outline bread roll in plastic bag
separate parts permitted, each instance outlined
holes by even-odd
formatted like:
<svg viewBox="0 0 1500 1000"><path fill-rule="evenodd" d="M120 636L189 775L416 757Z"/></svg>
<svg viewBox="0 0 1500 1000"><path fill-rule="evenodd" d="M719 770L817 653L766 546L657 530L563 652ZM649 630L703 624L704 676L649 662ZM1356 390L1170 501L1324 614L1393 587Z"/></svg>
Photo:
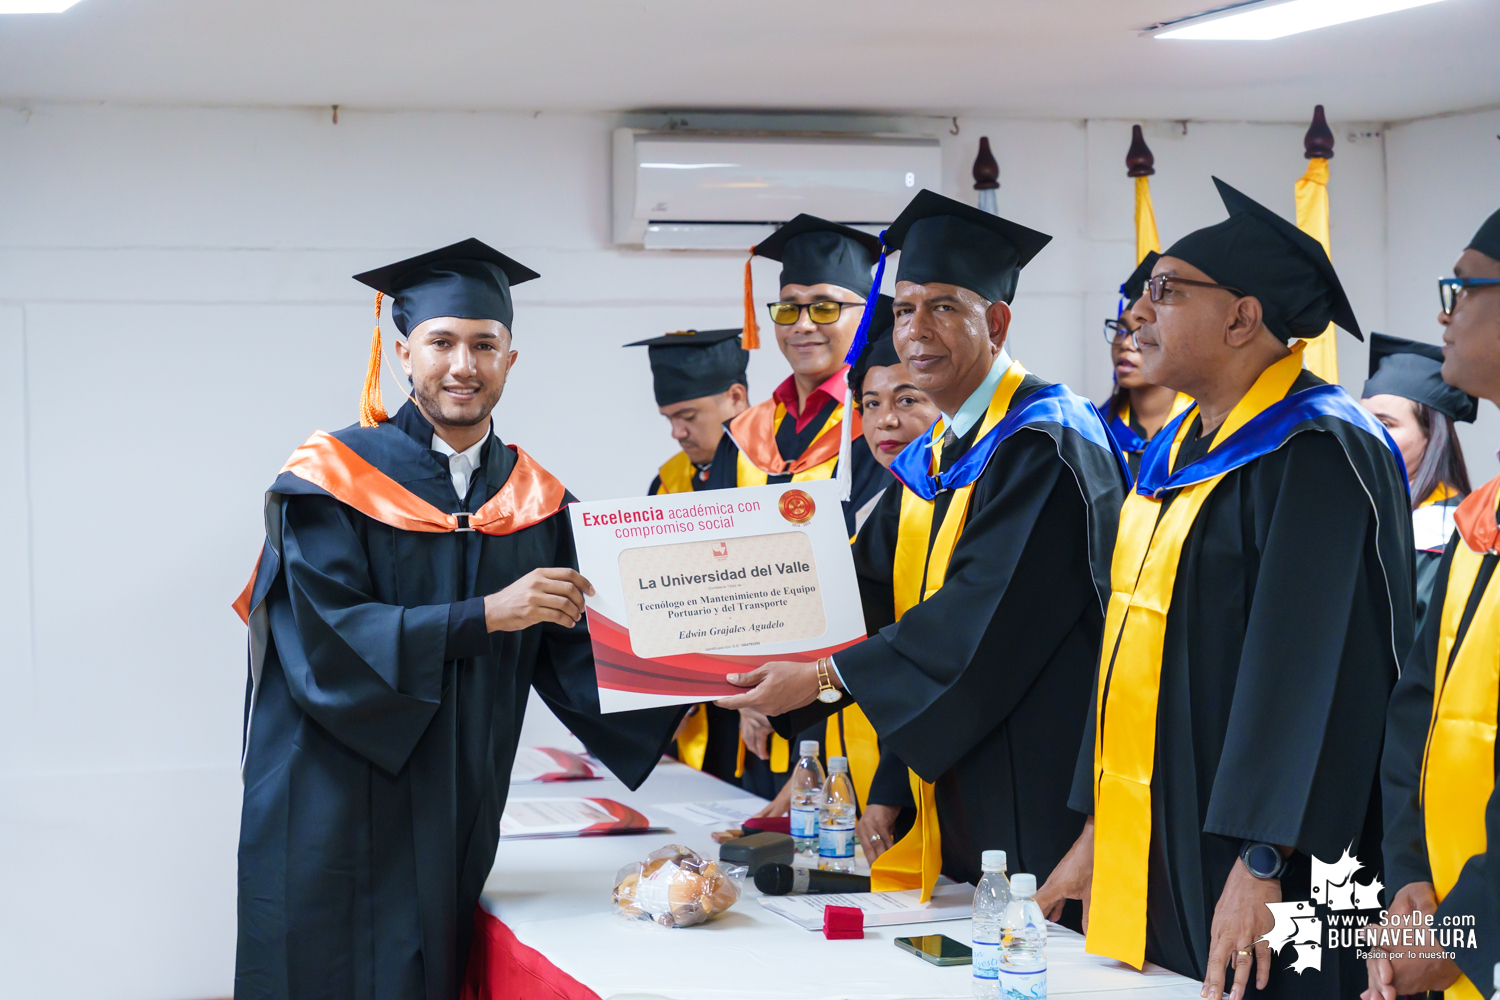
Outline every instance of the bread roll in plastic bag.
<svg viewBox="0 0 1500 1000"><path fill-rule="evenodd" d="M649 854L645 861L626 865L617 875L612 899L622 915L632 919L651 920L666 927L686 927L703 922L728 909L738 900L747 868L704 859L691 849L678 845L670 845Z"/></svg>

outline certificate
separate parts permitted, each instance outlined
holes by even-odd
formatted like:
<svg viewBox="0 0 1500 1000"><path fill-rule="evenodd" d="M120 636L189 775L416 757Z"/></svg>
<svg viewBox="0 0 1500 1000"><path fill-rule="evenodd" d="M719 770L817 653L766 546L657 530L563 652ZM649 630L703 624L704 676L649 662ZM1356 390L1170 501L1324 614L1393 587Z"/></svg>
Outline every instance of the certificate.
<svg viewBox="0 0 1500 1000"><path fill-rule="evenodd" d="M723 680L726 673L743 672L774 659L812 661L865 638L864 620L836 481L822 481L572 504L569 508L580 571L597 590L586 602L602 712L707 701L743 691Z"/></svg>

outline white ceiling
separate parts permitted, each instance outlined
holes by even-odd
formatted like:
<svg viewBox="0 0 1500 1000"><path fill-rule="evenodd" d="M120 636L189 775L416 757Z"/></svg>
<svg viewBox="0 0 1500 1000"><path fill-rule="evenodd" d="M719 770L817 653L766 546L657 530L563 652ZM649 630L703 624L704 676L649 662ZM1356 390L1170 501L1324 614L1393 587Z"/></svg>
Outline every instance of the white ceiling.
<svg viewBox="0 0 1500 1000"><path fill-rule="evenodd" d="M1268 42L1173 42L1138 36L1138 27L1220 5L1222 0L389 0L84 0L62 15L0 16L0 99L7 101L91 101L221 105L341 105L364 108L586 111L755 108L956 112L981 110L1008 116L1305 120L1310 106L1321 101L1337 121L1400 119L1500 104L1500 1L1454 0Z"/></svg>

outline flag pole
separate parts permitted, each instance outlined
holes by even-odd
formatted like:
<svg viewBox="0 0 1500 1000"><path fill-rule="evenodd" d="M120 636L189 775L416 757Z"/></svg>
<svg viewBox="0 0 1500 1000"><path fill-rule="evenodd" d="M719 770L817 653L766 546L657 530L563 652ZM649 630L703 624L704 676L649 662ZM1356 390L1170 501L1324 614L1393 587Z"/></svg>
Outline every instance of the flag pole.
<svg viewBox="0 0 1500 1000"><path fill-rule="evenodd" d="M1324 107L1320 104L1315 107L1311 123L1304 137L1305 157L1309 162L1306 172L1295 184L1296 223L1299 229L1318 240L1331 257L1328 190L1329 169L1328 162L1334 155L1334 136L1326 121ZM1339 380L1335 328L1331 323L1323 334L1308 341L1304 354L1304 367L1329 383L1338 384Z"/></svg>

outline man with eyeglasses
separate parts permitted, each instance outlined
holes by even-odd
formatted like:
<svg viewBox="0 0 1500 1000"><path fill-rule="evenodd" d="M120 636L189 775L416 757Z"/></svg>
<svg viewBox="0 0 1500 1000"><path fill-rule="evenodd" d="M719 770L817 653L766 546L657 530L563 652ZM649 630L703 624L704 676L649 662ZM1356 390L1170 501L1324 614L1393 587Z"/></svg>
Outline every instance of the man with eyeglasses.
<svg viewBox="0 0 1500 1000"><path fill-rule="evenodd" d="M891 463L902 487L887 490L855 542L855 561L869 638L815 664L775 661L728 680L751 690L721 704L765 710L786 733L855 700L880 736L882 779L907 768L917 826L873 865L875 889L931 889L940 873L958 881L978 882L984 850L1004 849L1012 868L1045 877L1070 846L1084 822L1066 804L1100 636L1116 518L1128 481L1123 461L1092 403L1029 372L1006 352L1019 273L1052 237L926 190L888 228L886 244L901 253L895 289L893 343L914 385L928 394L943 418Z"/></svg>
<svg viewBox="0 0 1500 1000"><path fill-rule="evenodd" d="M836 476L845 420L850 422L852 492L844 507L847 530L853 537L855 512L893 480L872 454L861 433L857 408L846 414L847 368L845 358L861 321L880 242L876 236L803 213L776 230L750 253L782 263L779 300L767 304L778 346L793 371L766 399L730 420L711 462L707 488L716 489L829 479ZM788 779L793 762L788 741L774 734L765 716L753 710L741 712L740 781L746 789L770 799ZM753 310L752 288L746 279L747 312ZM821 732L809 732L804 738L818 738Z"/></svg>
<svg viewBox="0 0 1500 1000"><path fill-rule="evenodd" d="M1264 937L1276 923L1266 903L1312 899L1311 858L1335 864L1347 849L1371 867L1379 856L1377 772L1386 701L1413 633L1411 524L1401 454L1377 421L1343 390L1302 369L1301 349L1332 322L1361 337L1349 302L1322 244L1216 178L1229 219L1181 238L1156 263L1137 311L1143 375L1197 400L1151 441L1119 519L1109 611L1071 805L1090 817L1078 841L1037 896L1045 912L1056 912L1067 897L1085 900L1088 950L1139 967L1148 961L1203 981L1203 996L1218 998L1232 978L1231 1000L1248 995L1349 998L1366 984L1355 948L1323 950L1319 967L1290 971L1292 954L1284 949L1274 963Z"/></svg>
<svg viewBox="0 0 1500 1000"><path fill-rule="evenodd" d="M1440 991L1459 1000L1478 1000L1488 992L1500 953L1500 856L1490 858L1490 846L1500 844L1500 796L1495 795L1497 700L1500 690L1500 582L1496 578L1500 533L1496 512L1499 476L1470 494L1454 512L1458 530L1446 546L1420 636L1412 647L1390 702L1382 769L1388 923L1396 931L1435 928L1446 936L1424 947L1382 946L1368 962L1367 1000L1394 1000L1395 996ZM1485 221L1455 265L1453 278L1440 279L1444 382L1500 406L1500 211Z"/></svg>
<svg viewBox="0 0 1500 1000"><path fill-rule="evenodd" d="M1171 419L1192 403L1190 398L1169 388L1149 383L1140 372L1141 356L1133 335L1141 320L1133 311L1141 296L1159 254L1153 251L1145 256L1132 274L1120 288L1122 299L1118 317L1105 322L1105 338L1110 344L1115 388L1110 397L1099 409L1112 436L1125 454L1132 476L1138 473L1141 455L1150 439Z"/></svg>

